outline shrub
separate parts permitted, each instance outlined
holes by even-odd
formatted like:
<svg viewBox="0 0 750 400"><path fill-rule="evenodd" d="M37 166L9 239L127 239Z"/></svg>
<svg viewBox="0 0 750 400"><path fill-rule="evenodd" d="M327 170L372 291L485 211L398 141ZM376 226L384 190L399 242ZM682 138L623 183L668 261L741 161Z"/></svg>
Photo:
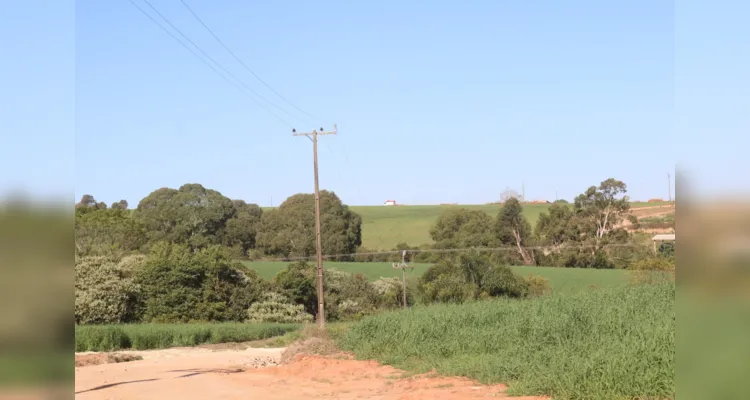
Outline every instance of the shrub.
<svg viewBox="0 0 750 400"><path fill-rule="evenodd" d="M299 323L312 322L312 315L305 312L303 304L293 304L289 299L282 295L274 292L269 292L264 295L263 300L252 304L248 310L249 322L256 322L291 323Z"/></svg>
<svg viewBox="0 0 750 400"><path fill-rule="evenodd" d="M75 268L75 302L74 311L76 324L96 324L130 322L135 322L140 318L140 306L141 286L135 283L133 276L143 263L143 257L136 256L119 259L102 256L76 258Z"/></svg>
<svg viewBox="0 0 750 400"><path fill-rule="evenodd" d="M526 297L529 293L529 284L522 278L514 274L510 267L502 265L494 265L485 274L482 283L481 290L489 296L494 297L506 296L509 297Z"/></svg>
<svg viewBox="0 0 750 400"><path fill-rule="evenodd" d="M435 279L427 283L423 284L423 299L428 302L461 303L475 298L477 294L478 288L476 284L466 283L463 278L455 274L441 274Z"/></svg>
<svg viewBox="0 0 750 400"><path fill-rule="evenodd" d="M324 288L326 297L326 301L330 306L331 310L329 313L331 320L353 318L372 313L378 307L378 295L372 283L367 280L362 274L351 274L331 268L326 270L324 277Z"/></svg>
<svg viewBox="0 0 750 400"><path fill-rule="evenodd" d="M525 278L528 288L529 296L533 297L537 297L549 294L551 293L551 288L548 283L547 279L541 276L537 275L530 275Z"/></svg>
<svg viewBox="0 0 750 400"><path fill-rule="evenodd" d="M403 307L403 284L401 279L394 277L382 277L371 284L374 285L373 286L378 296L378 305L383 308L390 309L400 308ZM413 305L415 302L412 291L407 288L407 305Z"/></svg>
<svg viewBox="0 0 750 400"><path fill-rule="evenodd" d="M240 264L232 260L226 249L219 246L211 246L198 251L192 251L188 246L161 243L154 247L138 277L138 281L143 289L145 300L144 320L150 322L232 321L244 321L247 317L247 310L251 304L259 299L264 286L253 270L242 273Z"/></svg>
<svg viewBox="0 0 750 400"><path fill-rule="evenodd" d="M674 280L675 276L675 259L672 257L664 257L658 255L640 259L630 265L631 282L635 284L652 284Z"/></svg>

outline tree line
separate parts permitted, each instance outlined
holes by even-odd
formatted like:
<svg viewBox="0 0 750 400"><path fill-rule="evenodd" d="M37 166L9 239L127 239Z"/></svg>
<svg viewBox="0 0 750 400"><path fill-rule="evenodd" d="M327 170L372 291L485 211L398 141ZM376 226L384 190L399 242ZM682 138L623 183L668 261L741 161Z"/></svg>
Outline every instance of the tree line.
<svg viewBox="0 0 750 400"><path fill-rule="evenodd" d="M157 189L141 200L135 209L128 209L126 201L122 200L107 207L105 203L96 201L92 195L85 195L75 206L76 254L80 256L143 253L158 243L164 242L184 245L195 251L216 245L228 248L234 257L255 259L267 256L286 258L295 257L309 257L315 253L314 216L314 196L310 194L295 194L284 201L278 208L265 211L256 204L249 204L242 200L232 200L217 191L205 188L199 184L185 184L178 189L166 188ZM354 254L361 245L361 217L350 210L333 192L320 191L323 250L328 254Z"/></svg>
<svg viewBox="0 0 750 400"><path fill-rule="evenodd" d="M497 215L493 216L483 211L456 207L446 209L431 228L429 233L434 243L415 246L402 242L393 249L367 249L362 247L362 219L333 192L320 191L323 253L330 255L341 255L338 261L398 261L400 251L407 250L411 262L436 262L445 256L440 250L476 248L483 249L502 248L491 253L494 260L505 264L603 268L624 268L647 249L633 247L633 237L622 225L631 210L625 182L610 178L578 195L572 204L562 201L554 202L546 212L541 213L534 228L525 217L522 204L514 197L508 197ZM235 258L255 260L265 258L291 259L312 257L315 253L314 214L314 194L296 194L288 198L276 209L264 210L256 204L230 199L220 193L197 184L185 184L178 189L164 188L157 189L141 200L135 209L129 209L124 199L109 206L86 194L76 206L76 254L80 256L145 253L156 244L163 242L185 245L193 251L216 245L226 247ZM384 250L393 251L388 254L372 254Z"/></svg>

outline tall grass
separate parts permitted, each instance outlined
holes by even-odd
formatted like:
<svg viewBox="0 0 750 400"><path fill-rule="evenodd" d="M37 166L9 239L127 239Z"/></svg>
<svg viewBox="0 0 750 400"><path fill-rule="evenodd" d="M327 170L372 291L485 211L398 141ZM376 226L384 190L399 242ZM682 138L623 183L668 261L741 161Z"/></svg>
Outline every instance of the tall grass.
<svg viewBox="0 0 750 400"><path fill-rule="evenodd" d="M381 362L417 372L426 372L434 367L440 374L465 376L487 383L508 383L512 395L552 395L556 399L593 399L674 398L675 316L675 287L673 282L647 286L633 286L586 292L570 295L556 295L527 300L497 300L458 305L438 305L378 315L354 324L339 344L362 358L372 358Z"/></svg>
<svg viewBox="0 0 750 400"><path fill-rule="evenodd" d="M241 342L266 339L284 334L299 329L299 325L292 324L232 323L219 323L213 324L144 324L122 325L81 325L75 327L75 352L90 351L109 351L125 349L143 350L185 346L194 346L207 343L220 343Z"/></svg>

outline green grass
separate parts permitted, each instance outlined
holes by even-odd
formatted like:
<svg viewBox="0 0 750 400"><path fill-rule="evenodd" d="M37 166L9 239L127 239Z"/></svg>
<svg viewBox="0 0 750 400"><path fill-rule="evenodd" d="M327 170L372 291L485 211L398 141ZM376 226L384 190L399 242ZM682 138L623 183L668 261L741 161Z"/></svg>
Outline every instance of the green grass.
<svg viewBox="0 0 750 400"><path fill-rule="evenodd" d="M373 316L353 325L340 341L342 347L353 352L361 359L372 359L416 373L426 372L434 368L440 374L451 376L465 376L486 383L507 383L513 395L552 395L556 400L575 399L594 399L675 398L675 287L673 282L652 286L632 286L523 300L502 299L459 305L434 305Z"/></svg>
<svg viewBox="0 0 750 400"><path fill-rule="evenodd" d="M402 206L351 206L350 208L362 217L363 246L370 249L392 249L399 243L404 242L414 246L432 242L429 234L429 230L443 211L452 207L460 207L475 210L482 210L493 216L497 215L502 205L488 204L486 205L424 205ZM550 205L546 204L528 204L523 206L524 215L533 227L541 214L547 211ZM654 206L663 205L662 203L653 203L637 202L630 205L634 207Z"/></svg>
<svg viewBox="0 0 750 400"><path fill-rule="evenodd" d="M570 293L587 290L593 287L600 288L607 288L623 286L630 280L625 270L607 270L568 268L542 267L513 266L512 269L518 274L525 277L529 275L538 275L547 279L553 291L560 293ZM327 268L332 268L351 273L361 273L371 281L377 280L381 277L401 277L400 270L392 268L392 264L376 262L369 263L359 262L327 262L323 265ZM244 265L255 270L263 279L272 279L277 272L285 268L289 264L284 262L251 262L245 261ZM412 283L423 274L430 264L413 264L416 268L406 272L408 280Z"/></svg>
<svg viewBox="0 0 750 400"><path fill-rule="evenodd" d="M220 323L193 324L140 324L106 325L77 325L75 331L75 351L109 351L127 349L146 350L185 346L193 346L209 343L219 343L242 342L266 339L282 335L299 329L300 325L288 324Z"/></svg>

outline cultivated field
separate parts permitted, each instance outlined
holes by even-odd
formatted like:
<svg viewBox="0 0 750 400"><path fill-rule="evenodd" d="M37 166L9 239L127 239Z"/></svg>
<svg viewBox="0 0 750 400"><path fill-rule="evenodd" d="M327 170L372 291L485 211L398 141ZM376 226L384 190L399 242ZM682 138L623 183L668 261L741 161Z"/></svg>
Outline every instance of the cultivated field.
<svg viewBox="0 0 750 400"><path fill-rule="evenodd" d="M545 394L559 400L572 399L590 399L673 398L675 391L675 284L671 282L652 286L630 286L614 289L589 291L571 295L554 295L523 301L501 299L458 305L438 305L377 315L352 326L341 345L363 359L375 359L381 362L418 373L435 369L438 373L449 376L465 376L486 383L505 383L510 385L510 393L526 395Z"/></svg>

